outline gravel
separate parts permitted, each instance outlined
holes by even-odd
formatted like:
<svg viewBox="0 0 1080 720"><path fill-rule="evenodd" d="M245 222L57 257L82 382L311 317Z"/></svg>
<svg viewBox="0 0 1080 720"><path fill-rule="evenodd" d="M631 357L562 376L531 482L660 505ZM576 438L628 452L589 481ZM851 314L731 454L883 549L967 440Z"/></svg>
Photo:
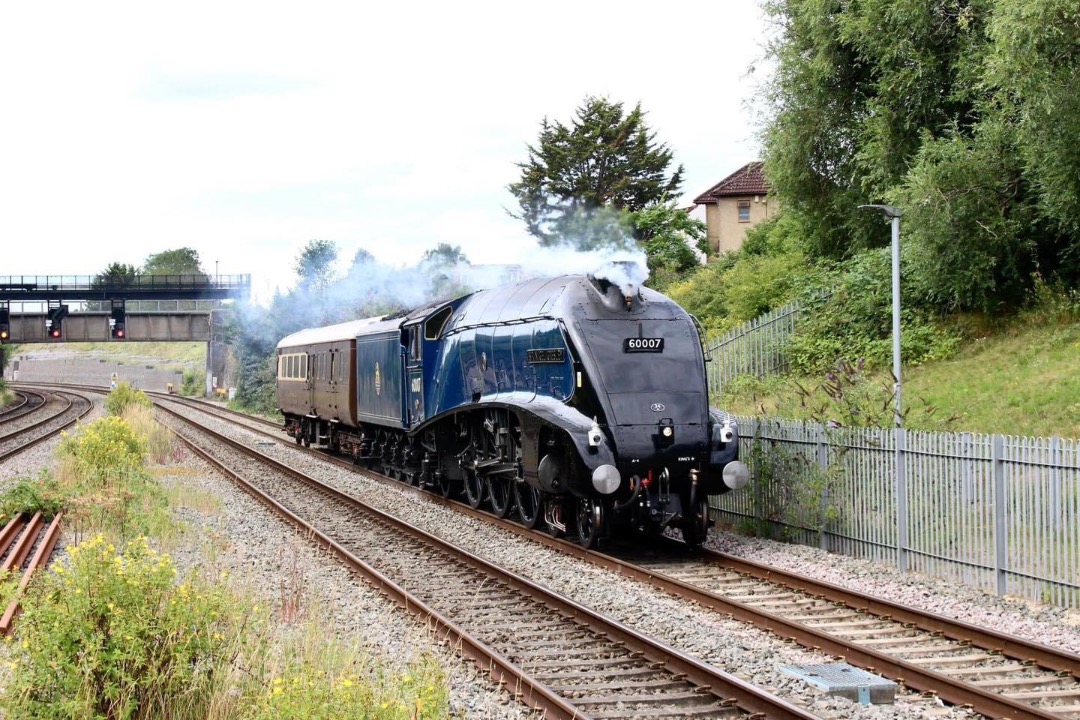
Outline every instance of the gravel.
<svg viewBox="0 0 1080 720"><path fill-rule="evenodd" d="M827 717L862 718L973 717L972 713L902 690L893 706L862 706L840 698L831 698L778 671L780 665L829 662L834 659L780 641L772 636L584 562L573 559L485 523L443 507L412 492L344 470L280 444L266 445L264 439L222 421L202 419L209 425L258 447L261 451L482 556L551 587L626 624ZM281 567L296 558L306 568L303 579L309 588L318 588L319 600L340 634L392 662L433 651L448 671L455 711L478 717L524 717L532 714L486 680L485 676L433 639L429 632L335 562L296 537L293 530L196 458L184 458L183 469L163 473L163 482L189 485L222 498L219 512L179 511L193 530L191 548L172 552L183 567L207 561L195 548L203 536L214 534L223 548L213 560L245 579L268 603L279 603ZM922 608L1080 653L1080 616L1074 611L1029 605L1014 598L998 598L974 588L910 573L904 575L891 566L825 553L816 549L733 535L712 530L708 544L717 549ZM52 440L0 466L0 489L18 475L32 475L51 458Z"/></svg>
<svg viewBox="0 0 1080 720"><path fill-rule="evenodd" d="M259 442L263 452L398 517L547 586L558 588L564 595L615 618L625 624L826 717L875 718L911 718L932 715L957 718L973 716L964 709L942 707L937 701L904 691L899 692L894 706L862 706L840 698L832 698L779 671L781 665L833 662L833 658L783 642L769 634L665 594L650 587L538 545L492 525L441 506L403 487L398 487L334 466L283 444L264 445L262 439L226 423L203 418L209 426L248 443Z"/></svg>

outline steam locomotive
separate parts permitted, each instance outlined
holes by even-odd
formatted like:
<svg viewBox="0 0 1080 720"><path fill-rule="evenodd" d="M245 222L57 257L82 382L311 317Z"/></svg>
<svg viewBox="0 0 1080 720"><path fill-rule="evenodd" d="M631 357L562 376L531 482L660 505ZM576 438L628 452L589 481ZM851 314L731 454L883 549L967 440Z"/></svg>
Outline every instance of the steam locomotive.
<svg viewBox="0 0 1080 720"><path fill-rule="evenodd" d="M615 532L679 529L689 545L701 545L708 529L707 496L743 487L749 471L738 459L738 429L734 418L709 406L702 338L695 321L672 300L650 289L587 275L537 279L431 304L405 313L303 330L281 340L277 347L277 397L286 432L299 443L322 445L401 480L446 494L463 494L473 508L485 504L500 518L514 514L527 528L544 524L551 534L574 533L586 548Z"/></svg>

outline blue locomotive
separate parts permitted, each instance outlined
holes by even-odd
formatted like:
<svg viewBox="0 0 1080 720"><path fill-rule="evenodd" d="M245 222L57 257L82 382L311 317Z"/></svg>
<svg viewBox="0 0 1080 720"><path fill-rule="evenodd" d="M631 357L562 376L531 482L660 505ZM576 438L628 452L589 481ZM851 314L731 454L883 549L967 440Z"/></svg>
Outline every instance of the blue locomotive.
<svg viewBox="0 0 1080 720"><path fill-rule="evenodd" d="M407 313L300 331L283 339L277 347L277 393L286 432L299 443L323 445L408 482L449 494L462 493L474 508L486 504L500 518L513 514L528 528L544 524L551 533L574 532L587 548L622 527L655 532L675 526L692 546L704 541L708 527L707 496L742 487L748 480L747 467L738 460L738 428L733 418L709 406L702 339L692 318L669 298L647 288L621 286L592 275L536 279L425 306Z"/></svg>

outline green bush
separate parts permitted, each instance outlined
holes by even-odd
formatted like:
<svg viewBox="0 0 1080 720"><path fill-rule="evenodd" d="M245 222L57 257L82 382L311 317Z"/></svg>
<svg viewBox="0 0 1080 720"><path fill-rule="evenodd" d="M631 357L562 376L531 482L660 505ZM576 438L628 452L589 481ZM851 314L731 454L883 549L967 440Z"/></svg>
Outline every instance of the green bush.
<svg viewBox="0 0 1080 720"><path fill-rule="evenodd" d="M0 703L8 717L66 720L73 718L131 720L208 716L210 702L228 677L246 624L260 621L260 615L231 596L222 586L194 576L180 586L173 582L177 572L168 556L159 555L140 538L120 552L100 535L69 550L68 564L56 564L25 597L19 625L20 644L14 647L13 668Z"/></svg>
<svg viewBox="0 0 1080 720"><path fill-rule="evenodd" d="M206 376L205 371L197 371L193 369L186 369L183 374L181 386L179 390L181 395L189 397L201 397L205 392Z"/></svg>
<svg viewBox="0 0 1080 720"><path fill-rule="evenodd" d="M45 519L50 520L64 508L66 497L59 485L47 470L43 470L36 481L20 480L17 484L0 495L0 514L5 518L24 513L33 514L40 511Z"/></svg>
<svg viewBox="0 0 1080 720"><path fill-rule="evenodd" d="M890 367L892 354L892 315L891 260L888 249L866 251L848 261L837 275L832 297L807 314L785 350L793 371L803 374L826 373L836 362L864 360L870 369ZM906 366L949 357L959 344L959 338L934 323L913 289L901 287L901 355Z"/></svg>
<svg viewBox="0 0 1080 720"><path fill-rule="evenodd" d="M110 415L120 416L127 407L134 405L152 408L152 402L148 396L141 391L133 389L129 383L122 382L106 396L105 403L107 411Z"/></svg>

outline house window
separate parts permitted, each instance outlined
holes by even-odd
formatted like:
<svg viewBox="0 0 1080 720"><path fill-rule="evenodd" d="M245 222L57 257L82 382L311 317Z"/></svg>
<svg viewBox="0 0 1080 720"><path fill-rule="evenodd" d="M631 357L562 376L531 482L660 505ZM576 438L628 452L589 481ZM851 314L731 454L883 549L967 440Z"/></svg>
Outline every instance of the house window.
<svg viewBox="0 0 1080 720"><path fill-rule="evenodd" d="M744 201L738 201L738 222L750 222L750 203L749 199Z"/></svg>

